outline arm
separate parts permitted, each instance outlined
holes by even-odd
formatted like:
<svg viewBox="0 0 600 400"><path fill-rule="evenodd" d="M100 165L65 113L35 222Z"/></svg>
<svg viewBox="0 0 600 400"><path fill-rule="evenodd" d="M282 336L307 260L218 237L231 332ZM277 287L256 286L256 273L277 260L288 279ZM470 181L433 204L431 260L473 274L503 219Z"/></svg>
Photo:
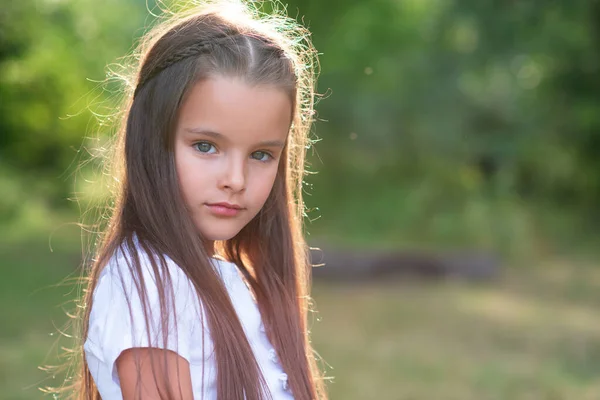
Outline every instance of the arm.
<svg viewBox="0 0 600 400"><path fill-rule="evenodd" d="M116 362L120 384L124 400L157 400L167 398L168 388L176 400L193 400L193 394L189 364L184 358L172 351L153 348L131 348L122 352Z"/></svg>

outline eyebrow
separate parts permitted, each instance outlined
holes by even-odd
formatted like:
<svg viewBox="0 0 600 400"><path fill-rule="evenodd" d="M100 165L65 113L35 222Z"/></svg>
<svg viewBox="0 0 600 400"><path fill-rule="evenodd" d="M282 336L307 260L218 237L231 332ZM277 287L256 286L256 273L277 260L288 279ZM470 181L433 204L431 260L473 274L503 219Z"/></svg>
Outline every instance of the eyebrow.
<svg viewBox="0 0 600 400"><path fill-rule="evenodd" d="M205 135L219 140L229 141L229 139L224 135L220 133L213 131L200 128L192 128L190 129L185 129L188 133L199 134ZM282 141L278 140L269 140L265 141L262 141L258 143L259 146L272 147L279 147L283 148L286 144Z"/></svg>

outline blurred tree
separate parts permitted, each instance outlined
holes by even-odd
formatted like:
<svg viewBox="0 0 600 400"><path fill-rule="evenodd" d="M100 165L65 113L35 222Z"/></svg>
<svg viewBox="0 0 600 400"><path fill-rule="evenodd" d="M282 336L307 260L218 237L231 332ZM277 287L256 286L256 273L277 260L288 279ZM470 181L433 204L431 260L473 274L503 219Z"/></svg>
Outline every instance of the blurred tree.
<svg viewBox="0 0 600 400"><path fill-rule="evenodd" d="M327 99L318 104L319 118L328 122L317 124L317 135L323 138L311 160L319 174L308 179L317 189L307 203L320 206L329 226L341 232L378 238L404 231L412 236L444 240L464 236L467 241L481 236L484 243L495 241L485 227L505 224L503 236L523 228L521 204L568 207L571 214L589 216L599 211L596 205L600 199L600 120L598 90L600 86L600 0L511 1L489 0L399 0L345 1L287 0L289 15L302 18L312 32L314 43L322 54L319 87ZM23 0L0 6L0 174L3 164L34 180L52 180L40 193L60 204L72 189L69 178L60 175L68 172L85 135L90 133L89 93L97 86L85 79L104 80L104 67L131 49L131 40L143 32L147 13L145 0L77 1ZM111 94L103 93L95 101L102 102Z"/></svg>
<svg viewBox="0 0 600 400"><path fill-rule="evenodd" d="M69 174L77 163L77 153L82 146L85 135L90 133L89 95L97 84L92 82L104 80L104 66L115 59L115 55L126 52L131 43L132 33L142 25L144 16L143 1L125 2L113 0L101 2L86 0L70 2L35 0L19 0L0 6L0 130L0 166L7 166L25 176L32 175L32 196L36 187L44 186L41 194L56 205L65 204L64 199L73 189ZM42 185L40 181L52 181Z"/></svg>

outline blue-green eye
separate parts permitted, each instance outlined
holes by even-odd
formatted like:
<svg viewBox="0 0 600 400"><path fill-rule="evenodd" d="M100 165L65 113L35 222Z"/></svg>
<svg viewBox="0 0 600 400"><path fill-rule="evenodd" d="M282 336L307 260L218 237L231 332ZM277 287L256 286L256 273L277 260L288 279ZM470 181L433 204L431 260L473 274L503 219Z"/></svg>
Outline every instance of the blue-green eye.
<svg viewBox="0 0 600 400"><path fill-rule="evenodd" d="M215 146L208 142L198 142L193 145L193 147L197 150L202 153L211 154L215 152L216 151ZM213 149L212 151L210 150Z"/></svg>
<svg viewBox="0 0 600 400"><path fill-rule="evenodd" d="M252 153L251 157L256 160L261 161L269 161L272 157L269 153L262 151L257 151L253 153Z"/></svg>

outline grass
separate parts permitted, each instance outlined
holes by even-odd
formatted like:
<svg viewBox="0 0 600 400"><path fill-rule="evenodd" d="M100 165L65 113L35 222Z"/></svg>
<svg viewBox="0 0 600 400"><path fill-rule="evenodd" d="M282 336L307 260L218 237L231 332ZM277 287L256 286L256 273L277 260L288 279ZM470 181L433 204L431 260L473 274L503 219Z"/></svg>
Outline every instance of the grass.
<svg viewBox="0 0 600 400"><path fill-rule="evenodd" d="M37 387L55 384L47 373L40 371L37 366L57 363L57 345L58 331L66 321L64 309L72 310L70 288L61 282L75 271L80 259L80 254L73 239L60 235L57 241L53 241L52 252L47 240L13 240L4 237L0 244L0 263L3 269L3 279L0 279L0 301L3 306L0 315L0 387L2 391L0 399L37 399L43 396Z"/></svg>
<svg viewBox="0 0 600 400"><path fill-rule="evenodd" d="M313 324L314 345L328 364L327 374L334 377L329 386L331 399L387 399L400 400L423 399L459 400L530 399L596 399L600 397L600 323L597 313L600 299L600 268L561 261L522 271L512 270L496 282L483 285L471 285L454 282L423 283L395 281L350 285L315 283L314 294L320 321ZM0 376L1 398L20 400L42 398L37 387L56 384L58 380L36 368L40 365L57 363L56 331L66 320L61 306L71 298L68 286L55 286L76 269L80 253L75 240L59 240L51 253L47 244L29 241L5 242L0 246L0 262L5 274L0 283L0 300L3 306L0 323Z"/></svg>
<svg viewBox="0 0 600 400"><path fill-rule="evenodd" d="M349 287L316 285L315 292L322 320L315 329L316 346L333 368L329 373L336 377L330 387L332 399L507 399L596 399L600 394L600 382L597 378L600 367L600 321L595 317L600 295L595 292L600 282L596 271L590 270L573 275L561 266L524 274L512 273L494 285L476 286L455 283L423 284L392 283ZM571 285L579 286L572 292Z"/></svg>

